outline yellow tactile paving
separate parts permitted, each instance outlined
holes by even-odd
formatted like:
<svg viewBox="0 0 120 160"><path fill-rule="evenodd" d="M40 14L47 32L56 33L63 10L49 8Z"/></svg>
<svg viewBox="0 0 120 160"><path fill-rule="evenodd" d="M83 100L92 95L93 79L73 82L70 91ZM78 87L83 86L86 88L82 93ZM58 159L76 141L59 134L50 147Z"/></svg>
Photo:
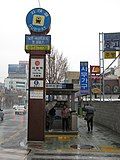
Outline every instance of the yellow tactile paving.
<svg viewBox="0 0 120 160"><path fill-rule="evenodd" d="M101 152L106 152L111 153L109 152L116 153L120 153L120 148L118 148L114 146L101 146L99 147Z"/></svg>
<svg viewBox="0 0 120 160"><path fill-rule="evenodd" d="M59 141L71 141L72 139L78 137L74 135L46 135L45 137L46 141L48 138L55 138Z"/></svg>

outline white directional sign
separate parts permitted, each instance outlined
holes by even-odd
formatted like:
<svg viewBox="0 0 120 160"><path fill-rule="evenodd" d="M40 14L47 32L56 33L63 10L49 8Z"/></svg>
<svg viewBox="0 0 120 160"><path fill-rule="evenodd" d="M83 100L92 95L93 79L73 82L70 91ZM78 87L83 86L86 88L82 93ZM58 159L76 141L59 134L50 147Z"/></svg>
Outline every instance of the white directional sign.
<svg viewBox="0 0 120 160"><path fill-rule="evenodd" d="M43 99L43 90L39 90L33 89L35 90L30 90L30 99Z"/></svg>
<svg viewBox="0 0 120 160"><path fill-rule="evenodd" d="M31 59L31 78L37 78L35 79L39 78L43 78L44 74L43 76L44 70L44 59L40 59L35 58Z"/></svg>
<svg viewBox="0 0 120 160"><path fill-rule="evenodd" d="M43 87L43 80L30 80L30 87Z"/></svg>
<svg viewBox="0 0 120 160"><path fill-rule="evenodd" d="M46 88L62 88L62 84L46 84Z"/></svg>

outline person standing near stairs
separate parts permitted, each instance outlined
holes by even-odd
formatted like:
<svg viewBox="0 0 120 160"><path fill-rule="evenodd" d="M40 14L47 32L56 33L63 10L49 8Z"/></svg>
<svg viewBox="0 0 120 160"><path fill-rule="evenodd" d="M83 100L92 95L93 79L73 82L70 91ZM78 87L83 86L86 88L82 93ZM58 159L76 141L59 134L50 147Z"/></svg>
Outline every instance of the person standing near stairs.
<svg viewBox="0 0 120 160"><path fill-rule="evenodd" d="M62 110L61 110L62 124L62 129L63 131L67 131L69 128L69 120L70 112L69 108L65 105L64 105Z"/></svg>

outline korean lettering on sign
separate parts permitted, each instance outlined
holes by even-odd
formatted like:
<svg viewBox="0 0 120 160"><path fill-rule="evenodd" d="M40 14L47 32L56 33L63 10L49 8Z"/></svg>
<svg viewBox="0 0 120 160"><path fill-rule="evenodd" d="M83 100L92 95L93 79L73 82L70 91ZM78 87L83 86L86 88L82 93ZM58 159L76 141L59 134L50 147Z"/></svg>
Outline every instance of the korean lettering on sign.
<svg viewBox="0 0 120 160"><path fill-rule="evenodd" d="M116 58L116 51L105 51L104 54L104 59L112 59Z"/></svg>
<svg viewBox="0 0 120 160"><path fill-rule="evenodd" d="M44 59L32 58L31 61L31 78L37 78L35 79L44 78L43 75L44 77Z"/></svg>
<svg viewBox="0 0 120 160"><path fill-rule="evenodd" d="M32 35L25 35L25 48L26 52L33 51L40 51L38 50L45 51L50 51L51 47L51 36L49 35L42 35L38 36Z"/></svg>
<svg viewBox="0 0 120 160"><path fill-rule="evenodd" d="M104 33L104 51L120 51L120 33Z"/></svg>
<svg viewBox="0 0 120 160"><path fill-rule="evenodd" d="M80 62L80 93L83 94L88 94L89 93L89 89L88 78L88 62Z"/></svg>

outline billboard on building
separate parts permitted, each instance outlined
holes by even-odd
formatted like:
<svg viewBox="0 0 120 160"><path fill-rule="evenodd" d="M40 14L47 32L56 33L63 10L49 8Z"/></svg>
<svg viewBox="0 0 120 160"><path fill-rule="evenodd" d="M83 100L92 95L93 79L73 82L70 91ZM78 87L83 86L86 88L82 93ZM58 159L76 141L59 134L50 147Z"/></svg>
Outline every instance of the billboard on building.
<svg viewBox="0 0 120 160"><path fill-rule="evenodd" d="M26 74L27 68L27 64L25 63L21 63L17 64L9 64L8 67L8 74Z"/></svg>
<svg viewBox="0 0 120 160"><path fill-rule="evenodd" d="M22 63L20 63L19 66L19 74L26 74L26 64Z"/></svg>
<svg viewBox="0 0 120 160"><path fill-rule="evenodd" d="M8 67L8 74L12 74L10 73L17 74L19 71L19 65L17 64L9 64Z"/></svg>

